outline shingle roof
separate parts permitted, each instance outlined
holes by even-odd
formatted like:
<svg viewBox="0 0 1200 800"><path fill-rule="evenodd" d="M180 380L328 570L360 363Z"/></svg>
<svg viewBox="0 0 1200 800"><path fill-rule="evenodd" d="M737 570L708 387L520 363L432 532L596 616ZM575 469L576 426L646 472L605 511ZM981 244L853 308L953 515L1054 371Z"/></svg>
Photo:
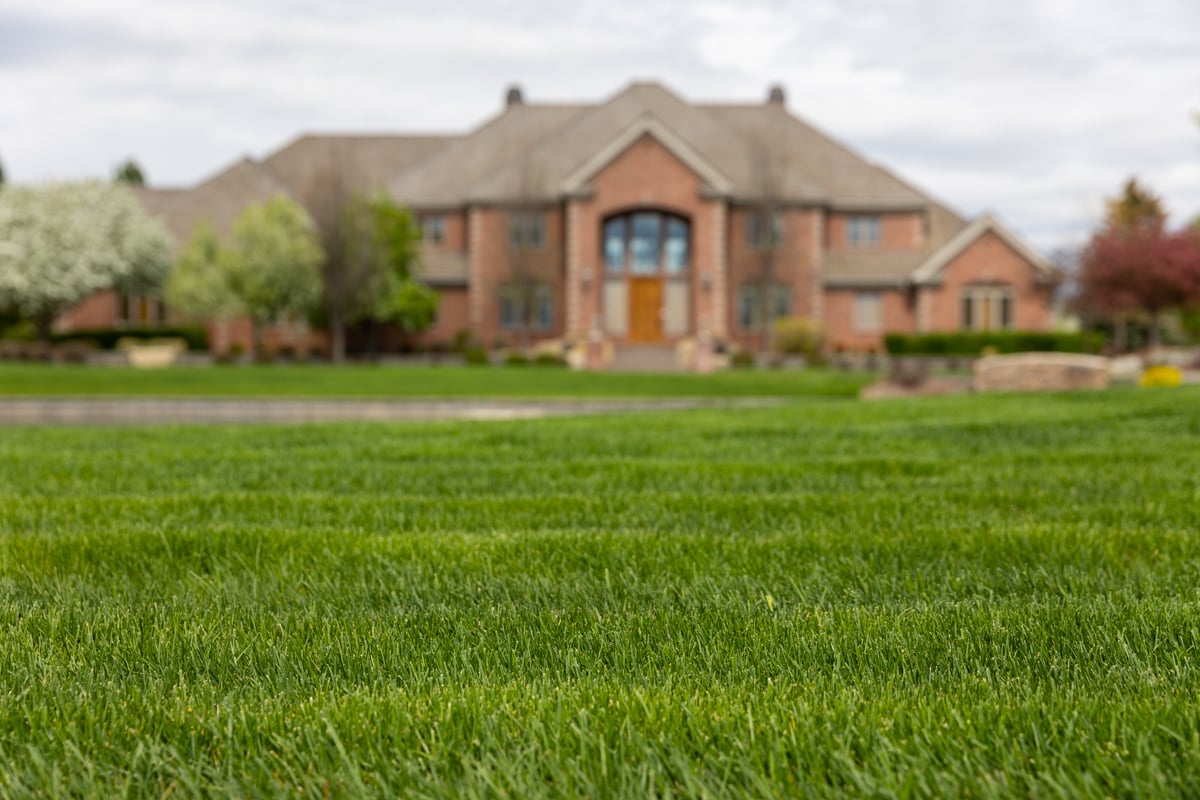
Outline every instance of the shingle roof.
<svg viewBox="0 0 1200 800"><path fill-rule="evenodd" d="M458 139L458 137L442 135L414 136L388 135L333 135L307 134L296 139L263 160L262 165L268 169L298 197L308 202L315 192L320 192L330 175L336 175L348 193L372 193L382 190L395 175L429 157Z"/></svg>
<svg viewBox="0 0 1200 800"><path fill-rule="evenodd" d="M206 221L212 224L220 235L229 235L234 222L247 205L266 202L279 195L291 196L289 190L269 171L248 157L235 163L191 189L138 189L137 195L149 214L162 220L172 235L176 248L181 248L190 240L197 225Z"/></svg>
<svg viewBox="0 0 1200 800"><path fill-rule="evenodd" d="M424 207L465 205L473 183L501 168L531 146L580 112L582 106L564 105L520 105L510 106L501 114L466 136L452 143L395 177L388 185L388 189L398 202Z"/></svg>
<svg viewBox="0 0 1200 800"><path fill-rule="evenodd" d="M312 214L321 200L323 178L333 171L340 176L340 188L350 192L388 191L400 203L419 208L460 208L471 204L560 199L565 192L584 190L591 176L633 136L655 135L709 184L708 189L739 203L752 203L770 197L781 202L859 211L924 210L929 214L926 245L909 251L830 250L821 269L827 283L853 285L904 282L968 227L966 221L925 193L789 113L781 101L749 105L690 104L658 83L637 81L602 103L589 105L516 103L465 136L303 135L260 162L243 160L189 191L142 190L139 194L150 212L162 217L179 242L186 241L199 220L210 219L223 234L246 205L284 193L305 204ZM460 254L426 254L425 276L434 282L461 283L467 279L466 258Z"/></svg>
<svg viewBox="0 0 1200 800"><path fill-rule="evenodd" d="M583 188L572 184L610 150L642 131L659 137L711 185L734 202L752 203L770 196L784 203L815 204L837 209L869 211L927 210L930 218L925 248L902 252L830 251L823 269L828 280L850 283L902 281L966 226L966 221L921 191L788 112L781 102L750 105L689 104L658 83L637 81L602 103L586 106L514 105L480 128L396 177L388 188L400 202L427 207L558 199L565 193Z"/></svg>

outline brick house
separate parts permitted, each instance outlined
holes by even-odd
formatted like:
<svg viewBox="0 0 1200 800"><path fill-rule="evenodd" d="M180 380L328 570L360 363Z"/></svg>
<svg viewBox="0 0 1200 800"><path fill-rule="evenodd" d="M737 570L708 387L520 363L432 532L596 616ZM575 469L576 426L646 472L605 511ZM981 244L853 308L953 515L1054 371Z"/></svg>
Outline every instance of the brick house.
<svg viewBox="0 0 1200 800"><path fill-rule="evenodd" d="M501 113L463 136L303 136L261 161L244 160L189 190L143 190L146 207L163 218L180 243L203 218L226 232L243 206L284 192L311 209L334 178L343 189L386 192L415 212L423 231L422 277L442 295L438 319L426 339L447 342L465 328L487 346L539 339L602 341L618 349L708 337L753 349L761 344L765 319L800 315L820 322L835 348L862 351L880 348L883 333L1001 328L1049 329L1055 270L992 215L970 221L789 113L782 89L773 87L765 103L699 104L688 102L657 83L638 82L597 105L528 104L519 89L509 89ZM143 298L126 299L95 297L63 321L68 327L135 320L150 307Z"/></svg>

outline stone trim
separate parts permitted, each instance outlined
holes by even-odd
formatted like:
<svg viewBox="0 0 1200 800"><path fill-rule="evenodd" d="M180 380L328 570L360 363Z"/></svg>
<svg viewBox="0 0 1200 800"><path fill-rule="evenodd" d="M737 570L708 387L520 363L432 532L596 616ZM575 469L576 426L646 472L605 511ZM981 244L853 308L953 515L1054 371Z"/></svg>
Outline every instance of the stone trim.
<svg viewBox="0 0 1200 800"><path fill-rule="evenodd" d="M565 331L569 336L584 331L581 318L582 292L580 281L579 229L580 225L578 202L568 201L566 210L565 233L567 260L566 258L566 308Z"/></svg>
<svg viewBox="0 0 1200 800"><path fill-rule="evenodd" d="M468 315L471 327L476 331L477 335L482 335L484 304L482 249L482 212L479 208L473 207L468 210L468 220L467 243L469 255L468 270L469 274L468 289Z"/></svg>
<svg viewBox="0 0 1200 800"><path fill-rule="evenodd" d="M713 202L714 245L710 307L710 334L721 337L727 336L729 330L727 317L728 309L728 265L727 242L727 205L723 202Z"/></svg>
<svg viewBox="0 0 1200 800"><path fill-rule="evenodd" d="M811 315L813 322L818 325L823 325L825 316L824 289L822 275L824 267L824 215L820 212L811 213L812 225L811 238L812 244L811 267L812 290Z"/></svg>

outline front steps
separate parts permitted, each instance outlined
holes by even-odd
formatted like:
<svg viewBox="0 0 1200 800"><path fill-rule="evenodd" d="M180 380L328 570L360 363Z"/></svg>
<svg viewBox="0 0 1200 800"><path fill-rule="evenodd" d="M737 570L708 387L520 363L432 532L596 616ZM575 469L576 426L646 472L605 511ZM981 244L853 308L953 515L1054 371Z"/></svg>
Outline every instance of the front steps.
<svg viewBox="0 0 1200 800"><path fill-rule="evenodd" d="M676 346L671 344L618 345L614 350L612 360L606 369L611 372L681 372L685 370L679 363Z"/></svg>

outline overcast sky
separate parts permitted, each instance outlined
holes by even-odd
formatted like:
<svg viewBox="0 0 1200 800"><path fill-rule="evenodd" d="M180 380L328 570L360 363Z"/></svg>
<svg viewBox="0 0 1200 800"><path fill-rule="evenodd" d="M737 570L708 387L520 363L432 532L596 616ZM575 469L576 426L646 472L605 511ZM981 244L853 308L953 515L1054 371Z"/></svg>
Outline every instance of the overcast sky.
<svg viewBox="0 0 1200 800"><path fill-rule="evenodd" d="M791 111L906 177L966 215L992 208L1044 251L1083 240L1125 178L1135 174L1163 197L1177 222L1200 213L1200 0L819 0L787 2L780 0L578 0L566 3L531 0L203 0L0 0L0 162L11 182L107 175L122 158L135 156L154 185L191 185L243 155L263 156L302 131L463 132L497 112L507 83L521 83L529 101L601 101L634 79L657 78L689 100L745 102L763 99L771 82L785 85Z"/></svg>

